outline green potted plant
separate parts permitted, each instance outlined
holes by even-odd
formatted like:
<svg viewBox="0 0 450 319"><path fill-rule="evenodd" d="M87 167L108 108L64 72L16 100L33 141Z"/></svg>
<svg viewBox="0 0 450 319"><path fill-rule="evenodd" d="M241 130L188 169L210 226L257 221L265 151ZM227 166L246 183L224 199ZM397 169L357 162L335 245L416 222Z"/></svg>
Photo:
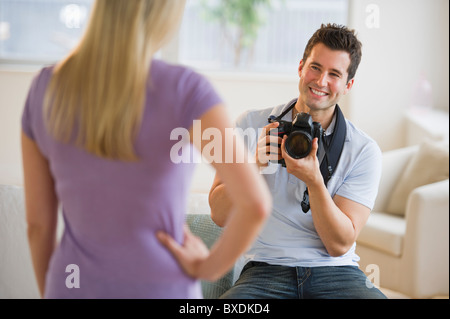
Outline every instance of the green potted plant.
<svg viewBox="0 0 450 319"><path fill-rule="evenodd" d="M232 48L234 55L234 67L241 66L243 62L242 56L245 51L249 51L249 56L251 56L251 52L257 37L259 28L265 23L264 15L265 9L269 8L271 4L271 0L219 0L215 1L207 0L202 0L201 3L206 17L213 21L218 22L223 33L225 41Z"/></svg>

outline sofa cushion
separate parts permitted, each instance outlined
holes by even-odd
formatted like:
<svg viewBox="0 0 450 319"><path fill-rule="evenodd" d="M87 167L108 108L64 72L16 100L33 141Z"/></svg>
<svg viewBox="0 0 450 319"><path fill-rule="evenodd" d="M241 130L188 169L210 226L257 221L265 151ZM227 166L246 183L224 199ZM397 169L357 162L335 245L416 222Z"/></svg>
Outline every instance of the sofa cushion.
<svg viewBox="0 0 450 319"><path fill-rule="evenodd" d="M406 231L406 220L402 217L387 213L377 212L372 212L366 224L360 233L357 240L357 244L367 246L389 254L396 257L400 257L402 253L404 236Z"/></svg>
<svg viewBox="0 0 450 319"><path fill-rule="evenodd" d="M388 213L404 216L406 208L407 201L410 194L415 188L447 179L449 178L449 148L448 143L426 141L421 144L418 151L410 160L394 188L387 205L386 210Z"/></svg>

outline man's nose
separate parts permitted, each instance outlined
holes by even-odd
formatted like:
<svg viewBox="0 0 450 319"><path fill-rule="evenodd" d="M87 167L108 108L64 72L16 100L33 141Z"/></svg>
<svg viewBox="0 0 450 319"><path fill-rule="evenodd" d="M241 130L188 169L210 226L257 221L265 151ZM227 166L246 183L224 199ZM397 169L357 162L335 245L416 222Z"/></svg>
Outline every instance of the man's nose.
<svg viewBox="0 0 450 319"><path fill-rule="evenodd" d="M327 76L325 72L321 73L319 77L317 79L316 84L321 87L323 87L327 86Z"/></svg>

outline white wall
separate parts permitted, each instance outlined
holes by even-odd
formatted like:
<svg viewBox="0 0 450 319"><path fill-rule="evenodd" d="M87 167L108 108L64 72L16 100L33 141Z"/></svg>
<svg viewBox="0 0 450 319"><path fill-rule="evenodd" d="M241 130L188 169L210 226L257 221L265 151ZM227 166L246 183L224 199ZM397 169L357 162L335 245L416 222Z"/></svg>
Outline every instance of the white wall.
<svg viewBox="0 0 450 319"><path fill-rule="evenodd" d="M357 30L363 45L363 58L353 90L341 104L347 117L377 141L383 151L403 147L406 143L406 129L405 114L411 102L414 84L423 71L433 85L435 107L448 112L449 106L449 39L449 0L351 0L351 9L349 26ZM6 70L0 67L0 183L10 183L21 184L22 178L20 151L20 116L31 80L37 70ZM296 69L291 74L286 76L272 78L265 75L255 75L206 74L227 103L232 119L246 109L269 107L283 103L298 95ZM206 191L212 181L213 171L202 164L197 170L193 186L193 190ZM365 10L370 3L379 6L380 28L367 28L366 21L369 14Z"/></svg>
<svg viewBox="0 0 450 319"><path fill-rule="evenodd" d="M0 71L0 184L14 184L18 185L22 184L22 163L20 155L20 126L21 114L28 90L35 72L33 69L18 71L16 67L12 70L5 70L3 67Z"/></svg>
<svg viewBox="0 0 450 319"><path fill-rule="evenodd" d="M351 112L350 117L356 125L363 129L378 142L383 150L388 150L398 148L404 145L406 141L405 130L405 113L411 104L415 84L422 72L432 84L434 107L449 112L449 0L351 0L352 8L350 26L358 30L360 38L363 43L363 59L357 75L357 84L350 95L351 101ZM367 28L366 21L368 14L365 10L369 4L376 4L379 9L380 24L379 28Z"/></svg>

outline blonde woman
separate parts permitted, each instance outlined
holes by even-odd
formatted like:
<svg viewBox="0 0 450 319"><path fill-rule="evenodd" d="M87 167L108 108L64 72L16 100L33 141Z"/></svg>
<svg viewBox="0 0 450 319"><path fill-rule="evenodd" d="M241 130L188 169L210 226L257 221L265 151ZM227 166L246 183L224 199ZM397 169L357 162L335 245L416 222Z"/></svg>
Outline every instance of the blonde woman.
<svg viewBox="0 0 450 319"><path fill-rule="evenodd" d="M47 298L201 298L199 279L214 280L227 272L236 260L249 246L260 230L270 211L270 195L256 168L250 164L226 163L217 160L211 163L228 186L235 210L222 236L210 251L184 227L185 206L194 165L185 163L177 164L170 160L170 150L176 142L169 139L173 128L184 128L192 133L194 120L200 119L202 130L213 127L222 131L224 157L227 152L242 152L238 142L232 144L224 138L225 128L231 126L222 102L209 83L202 76L184 67L170 65L152 58L180 23L184 7L184 0L96 0L89 25L81 43L64 61L41 70L31 85L22 118L22 144L29 244L40 294ZM60 243L56 239L57 207L62 206L65 229ZM204 144L191 138L189 142L202 151Z"/></svg>

